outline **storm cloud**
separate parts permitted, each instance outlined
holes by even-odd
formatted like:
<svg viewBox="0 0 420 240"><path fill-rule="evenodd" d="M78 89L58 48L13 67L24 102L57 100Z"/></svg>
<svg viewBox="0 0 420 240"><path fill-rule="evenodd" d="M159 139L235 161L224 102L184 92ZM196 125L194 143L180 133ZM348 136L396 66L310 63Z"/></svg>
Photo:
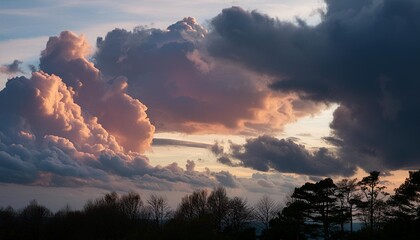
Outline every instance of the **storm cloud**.
<svg viewBox="0 0 420 240"><path fill-rule="evenodd" d="M111 79L120 76L126 77L128 84L128 92L131 96L141 100L148 107L148 111L151 121L159 132L212 133L229 133L256 134L260 132L280 131L285 124L295 121L299 118L319 111L323 105L300 99L294 94L284 93L271 91L267 85L272 83L273 78L256 73L236 64L213 58L208 55L204 46L207 39L207 31L192 18L186 18L170 26L165 30L142 27L136 28L132 31L117 29L110 32L103 38L97 38L97 51L94 57L95 64L105 76Z"/></svg>
<svg viewBox="0 0 420 240"><path fill-rule="evenodd" d="M240 166L247 167L266 172L272 170L285 173L291 173L304 174L312 176L352 176L355 172L356 166L350 162L346 162L336 157L334 153L325 148L320 148L316 151L312 152L307 150L304 145L295 144L291 139L279 139L266 135L255 138L247 139L246 143L242 145L231 143L228 149L224 151L224 148L220 147L220 143L216 143L212 149L214 154L218 157L218 161L229 166Z"/></svg>
<svg viewBox="0 0 420 240"><path fill-rule="evenodd" d="M226 9L211 21L213 29L208 38L208 50L212 56L243 65L260 73L275 77L277 81L271 84L271 88L280 92L296 93L303 99L319 102L338 103L339 107L334 113L334 118L331 124L332 135L327 138L338 147L339 157L348 162L352 162L366 170L388 170L420 167L420 149L417 139L420 134L420 97L418 93L420 89L420 2L415 0L356 0L326 0L327 8L321 15L321 22L313 27L299 19L294 23L281 21L255 11L249 12L237 7ZM244 164L253 165L254 162L245 161ZM264 170L265 166L253 166Z"/></svg>

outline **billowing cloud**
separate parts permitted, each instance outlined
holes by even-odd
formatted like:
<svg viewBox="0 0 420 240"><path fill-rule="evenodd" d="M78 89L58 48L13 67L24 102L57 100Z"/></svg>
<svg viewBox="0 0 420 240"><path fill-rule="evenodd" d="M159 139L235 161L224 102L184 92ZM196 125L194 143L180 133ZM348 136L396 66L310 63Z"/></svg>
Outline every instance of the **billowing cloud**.
<svg viewBox="0 0 420 240"><path fill-rule="evenodd" d="M75 187L88 186L116 190L122 190L139 188L155 190L178 190L189 191L193 188L211 188L218 185L222 185L229 188L245 188L255 192L261 184L268 191L276 192L281 185L283 190L292 188L270 180L237 178L228 171L215 172L208 169L201 172L196 170L194 161L188 160L184 168L175 163L164 166L152 166L146 157L132 151L126 151L113 136L99 123L97 118L93 116L73 100L77 93L57 76L41 72L33 72L31 78L20 77L9 80L5 88L0 93L0 182L7 183L16 183L30 185Z"/></svg>
<svg viewBox="0 0 420 240"><path fill-rule="evenodd" d="M168 190L180 187L187 189L193 187L212 187L220 184L230 187L236 186L232 175L227 172L196 171L194 161L188 161L185 168L179 167L176 162L166 166L153 166L142 153L148 148L152 140L154 128L147 117L145 105L125 93L127 83L123 77L114 78L107 82L103 80L100 72L86 58L90 48L83 38L69 32L62 32L59 37L51 37L41 57L41 71L35 71L30 78L18 77L9 80L4 89L0 91L0 182L32 185L73 187L78 186L89 186L113 189L122 185L152 189ZM179 144L205 148L205 144L174 141ZM175 142L166 140L166 144Z"/></svg>
<svg viewBox="0 0 420 240"><path fill-rule="evenodd" d="M42 51L40 62L40 69L45 72L59 76L67 86L71 87L74 92L74 101L86 112L96 117L99 124L101 124L109 133L113 135L118 143L126 149L142 153L150 146L155 128L150 122L146 113L147 107L138 100L131 97L126 93L127 83L125 77L118 77L113 79L108 83L102 80L100 71L94 67L93 63L89 62L87 58L90 53L90 47L83 36L78 36L70 32L66 31L61 33L59 37L51 37L48 42L45 50Z"/></svg>
<svg viewBox="0 0 420 240"><path fill-rule="evenodd" d="M197 172L193 161L188 161L185 170L174 163L167 166L152 166L147 158L135 152L125 150L112 135L97 122L97 118L84 111L73 99L76 93L71 88L66 86L59 77L41 72L35 72L30 79L23 77L11 79L0 93L0 182L50 186L93 186L105 188L113 188L120 182L127 182L134 186L152 189L168 190L178 185L205 187L212 187L218 184L224 184L228 187L233 186L225 172ZM147 184L146 179L155 179Z"/></svg>
<svg viewBox="0 0 420 240"><path fill-rule="evenodd" d="M302 175L291 174L279 173L262 173L259 172L252 174L251 178L243 179L240 180L242 186L250 192L261 193L268 194L266 193L275 194L280 194L283 196L289 196L292 192L295 187L303 184L308 181L309 181L309 177Z"/></svg>
<svg viewBox="0 0 420 240"><path fill-rule="evenodd" d="M0 73L11 75L9 74L15 74L24 73L20 66L22 63L22 61L16 60L15 60L10 64L6 64L0 67Z"/></svg>
<svg viewBox="0 0 420 240"><path fill-rule="evenodd" d="M213 31L208 36L208 49L212 56L241 64L260 73L276 77L277 81L270 86L274 89L283 92L298 93L302 98L319 102L334 102L340 105L334 114L334 119L330 126L333 134L328 139L339 147L339 156L346 161L355 163L366 170L379 169L420 168L420 149L416 140L420 135L420 110L418 106L420 102L420 69L418 65L420 61L420 50L418 42L420 41L420 2L415 0L396 1L392 0L344 0L340 1L326 0L327 6L320 23L315 26L309 26L302 20L292 23L278 20L254 11L249 12L237 7L226 9L211 21ZM255 164L247 160L246 164Z"/></svg>
<svg viewBox="0 0 420 240"><path fill-rule="evenodd" d="M219 143L216 143L212 149L214 154L218 157L218 161L229 166L240 166L252 168L261 171L275 170L279 172L288 173L293 173L320 176L332 176L334 175L349 176L355 173L356 168L354 164L338 159L332 152L325 148L321 148L312 153L303 146L295 143L289 139L279 139L266 135L255 138L247 139L246 143L242 145L231 143L227 152L221 152Z"/></svg>
<svg viewBox="0 0 420 240"><path fill-rule="evenodd" d="M219 181L222 186L226 186L229 187L234 188L238 186L237 180L235 178L230 172L226 171L221 171L219 172L211 174Z"/></svg>
<svg viewBox="0 0 420 240"><path fill-rule="evenodd" d="M87 166L83 168L83 161L95 160L95 156L106 150L115 154L123 153L123 149L114 138L98 123L96 118L87 114L73 101L74 91L63 83L59 77L41 72L35 72L30 79L23 77L15 78L8 81L5 88L0 93L0 151L3 157L0 161L3 181L8 182L19 182L26 183L38 181L44 171L48 173L53 172L61 176L86 177L96 176L106 180L106 175Z"/></svg>
<svg viewBox="0 0 420 240"><path fill-rule="evenodd" d="M273 79L265 74L261 75L235 64L211 57L206 52L204 46L207 40L207 31L192 18L186 18L170 26L165 30L144 28L139 27L130 32L122 29L116 29L108 33L105 38L98 38L97 43L98 50L94 57L95 64L105 76L112 79L121 76L126 76L128 83L128 93L132 96L139 99L148 106L148 115L158 131L173 131L191 133L238 133L253 134L260 132L279 131L284 124L295 121L300 117L319 111L323 105L300 99L294 94L275 92L270 90L267 86Z"/></svg>

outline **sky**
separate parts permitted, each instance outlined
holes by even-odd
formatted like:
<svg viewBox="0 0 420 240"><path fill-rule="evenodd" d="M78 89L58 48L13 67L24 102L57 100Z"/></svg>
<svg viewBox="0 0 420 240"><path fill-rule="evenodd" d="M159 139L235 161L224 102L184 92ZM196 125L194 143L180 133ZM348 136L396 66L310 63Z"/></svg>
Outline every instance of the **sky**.
<svg viewBox="0 0 420 240"><path fill-rule="evenodd" d="M380 170L391 192L408 176L407 171L420 169L420 149L416 140L420 134L419 81L420 46L420 2L413 0L345 0L219 1L213 0L191 1L104 1L2 0L0 4L0 173L0 206L24 207L32 198L56 211L68 203L75 208L83 207L84 202L110 191L124 192L137 191L144 197L157 192L167 197L173 209L182 197L195 189L225 186L229 194L245 197L252 203L265 194L281 202L297 187L308 181L317 181L323 178L363 178L369 171Z"/></svg>

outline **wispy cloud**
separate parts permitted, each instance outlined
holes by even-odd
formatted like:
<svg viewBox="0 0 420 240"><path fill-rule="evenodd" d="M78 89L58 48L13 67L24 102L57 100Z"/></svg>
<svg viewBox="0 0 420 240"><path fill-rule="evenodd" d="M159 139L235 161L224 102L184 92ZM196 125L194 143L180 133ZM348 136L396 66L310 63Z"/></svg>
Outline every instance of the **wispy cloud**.
<svg viewBox="0 0 420 240"><path fill-rule="evenodd" d="M8 64L6 64L0 67L0 73L11 75L9 74L20 74L24 73L20 66L22 63L22 61L16 60L15 59L12 63Z"/></svg>
<svg viewBox="0 0 420 240"><path fill-rule="evenodd" d="M177 139L156 138L155 138L154 137L152 145L155 146L180 146L185 147L202 148L207 149L205 148L209 148L213 145L210 144L197 142L181 140Z"/></svg>

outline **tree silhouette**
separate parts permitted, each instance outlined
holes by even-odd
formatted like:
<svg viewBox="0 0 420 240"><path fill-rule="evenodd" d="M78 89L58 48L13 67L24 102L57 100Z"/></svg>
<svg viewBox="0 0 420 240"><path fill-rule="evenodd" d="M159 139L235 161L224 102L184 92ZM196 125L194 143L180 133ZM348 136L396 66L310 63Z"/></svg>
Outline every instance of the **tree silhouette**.
<svg viewBox="0 0 420 240"><path fill-rule="evenodd" d="M4 240L11 239L15 239L17 234L15 231L17 223L17 219L16 218L18 214L16 212L11 206L4 208L0 208L0 239L6 239Z"/></svg>
<svg viewBox="0 0 420 240"><path fill-rule="evenodd" d="M171 210L168 204L168 200L165 197L156 195L157 194L152 194L147 201L149 210L151 214L151 216L155 223L158 227L162 227L165 220L170 217L171 213Z"/></svg>
<svg viewBox="0 0 420 240"><path fill-rule="evenodd" d="M50 233L50 239L60 239L65 240L80 239L84 239L87 235L84 229L87 228L85 219L85 215L81 211L77 211L72 210L70 206L66 204L66 206L55 213L51 223L50 228L49 235Z"/></svg>
<svg viewBox="0 0 420 240"><path fill-rule="evenodd" d="M237 233L243 230L247 227L248 222L252 219L252 211L250 207L248 206L247 201L239 197L235 197L229 200L228 208L227 217L226 223L231 232Z"/></svg>
<svg viewBox="0 0 420 240"><path fill-rule="evenodd" d="M166 197L153 194L147 199L145 207L139 194L132 192L122 195L112 192L87 202L82 210L72 210L69 205L53 214L48 208L39 205L36 201L32 201L20 211L15 211L12 207L0 208L0 240L22 239L105 240L123 239L125 240L138 239L256 239L255 230L251 226L251 216L264 224L265 230L259 239L399 239L416 240L420 234L420 170L411 172L405 182L395 190L395 194L385 201L387 194L379 179L379 172L372 172L356 184L356 179L343 179L336 184L329 178L313 183L306 183L300 187L295 188L290 200L281 211L275 201L264 195L253 208L249 207L246 200L240 197L228 197L225 188L217 187L208 195L206 190L197 190L183 197L173 218ZM343 224L352 221L352 211L357 211L367 227L358 231L344 232ZM336 231L340 225L342 231Z"/></svg>
<svg viewBox="0 0 420 240"><path fill-rule="evenodd" d="M305 239L305 233L309 233L309 230L305 229L305 224L306 216L305 212L307 211L308 205L306 202L299 200L293 200L286 203L286 207L283 208L276 218L270 221L270 228L266 235L267 239Z"/></svg>
<svg viewBox="0 0 420 240"><path fill-rule="evenodd" d="M84 208L85 221L86 229L85 227L86 233L90 238L109 239L118 239L127 229L126 220L124 214L120 211L119 204L119 196L115 191L110 193L106 194L101 198L96 199L92 201L88 201Z"/></svg>
<svg viewBox="0 0 420 240"><path fill-rule="evenodd" d="M395 195L391 196L388 202L392 206L396 209L394 216L407 218L412 220L420 218L420 170L414 172L412 171L409 172L409 176L402 185L395 189Z"/></svg>
<svg viewBox="0 0 420 240"><path fill-rule="evenodd" d="M140 218L141 213L143 209L143 202L139 194L132 192L131 192L126 195L121 196L118 205L122 214L123 214L131 220L135 220Z"/></svg>
<svg viewBox="0 0 420 240"><path fill-rule="evenodd" d="M409 172L409 177L395 190L395 194L390 197L387 202L389 204L390 208L388 212L387 218L381 231L383 235L382 238L387 239L417 239L420 234L420 170L414 172L412 171Z"/></svg>
<svg viewBox="0 0 420 240"><path fill-rule="evenodd" d="M307 206L302 208L305 212L305 216L310 223L313 227L320 226L322 229L322 234L324 239L330 239L331 234L331 225L336 217L336 194L337 188L332 179L327 178L316 183L305 183L301 188L296 188L292 196L294 198L301 201Z"/></svg>
<svg viewBox="0 0 420 240"><path fill-rule="evenodd" d="M364 199L363 199L358 203L358 207L362 210L361 218L369 227L372 231L379 224L383 217L384 209L386 206L384 199L389 194L383 190L387 187L380 183L379 178L380 172L376 171L372 171L358 183L363 194Z"/></svg>
<svg viewBox="0 0 420 240"><path fill-rule="evenodd" d="M207 204L209 211L212 216L217 229L220 233L222 230L223 224L226 219L229 207L229 198L228 198L226 193L226 189L220 186L212 190L208 199Z"/></svg>
<svg viewBox="0 0 420 240"><path fill-rule="evenodd" d="M180 218L178 219L191 220L196 219L203 216L207 213L207 197L208 193L207 190L197 190L192 193L192 194L184 196L181 200L181 202L179 205L175 214L175 217Z"/></svg>
<svg viewBox="0 0 420 240"><path fill-rule="evenodd" d="M269 228L270 221L276 217L277 217L279 212L281 208L279 204L274 201L273 199L266 195L263 195L260 200L256 203L254 207L254 211L255 219L263 225L265 231Z"/></svg>
<svg viewBox="0 0 420 240"><path fill-rule="evenodd" d="M29 205L24 208L19 215L20 218L23 222L23 233L26 239L40 239L45 237L45 230L47 222L52 215L52 212L47 208L38 204L36 200L32 200Z"/></svg>
<svg viewBox="0 0 420 240"><path fill-rule="evenodd" d="M336 183L337 187L337 198L340 203L340 222L341 230L343 233L344 229L343 224L349 220L350 222L350 232L353 232L353 212L355 204L360 201L363 196L358 191L357 177L353 179L343 179Z"/></svg>

